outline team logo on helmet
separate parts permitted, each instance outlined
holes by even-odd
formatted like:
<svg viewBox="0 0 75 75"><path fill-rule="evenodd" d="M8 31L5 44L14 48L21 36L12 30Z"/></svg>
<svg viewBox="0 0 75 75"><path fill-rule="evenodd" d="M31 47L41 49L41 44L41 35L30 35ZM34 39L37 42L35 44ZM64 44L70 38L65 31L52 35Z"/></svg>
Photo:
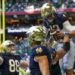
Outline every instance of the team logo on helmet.
<svg viewBox="0 0 75 75"><path fill-rule="evenodd" d="M43 16L47 16L51 14L56 12L56 8L52 5L54 4L46 3L42 5L44 6L41 7L41 15Z"/></svg>
<svg viewBox="0 0 75 75"><path fill-rule="evenodd" d="M46 18L50 20L48 21L53 21L54 18L56 13L56 8L52 5L54 4L49 3L45 3L41 8L41 16Z"/></svg>

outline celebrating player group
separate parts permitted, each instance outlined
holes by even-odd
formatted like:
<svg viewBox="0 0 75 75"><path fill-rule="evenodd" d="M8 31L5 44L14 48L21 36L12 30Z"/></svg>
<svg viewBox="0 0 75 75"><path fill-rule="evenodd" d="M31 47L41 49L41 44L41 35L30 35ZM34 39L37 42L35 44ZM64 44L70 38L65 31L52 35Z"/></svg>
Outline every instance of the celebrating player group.
<svg viewBox="0 0 75 75"><path fill-rule="evenodd" d="M9 40L4 41L2 44L1 48L3 51L4 52L0 53L0 75L19 75L19 68L22 67L29 67L30 73L27 74L34 75L62 75L60 67L62 67L63 68L65 73L67 74L65 75L74 75L73 72L73 67L74 53L75 49L74 51L74 45L72 41L72 36L75 36L75 26L72 26L69 21L67 16L65 15L67 14L61 13L56 13L56 9L52 3L45 3L41 8L41 15L43 19L43 24L40 26L34 26L30 27L28 31L27 32L29 43L30 47L32 52L31 51L30 59L26 61L21 61L21 56L16 54L15 45L16 44ZM62 59L63 63L62 62L60 66L60 63Z"/></svg>

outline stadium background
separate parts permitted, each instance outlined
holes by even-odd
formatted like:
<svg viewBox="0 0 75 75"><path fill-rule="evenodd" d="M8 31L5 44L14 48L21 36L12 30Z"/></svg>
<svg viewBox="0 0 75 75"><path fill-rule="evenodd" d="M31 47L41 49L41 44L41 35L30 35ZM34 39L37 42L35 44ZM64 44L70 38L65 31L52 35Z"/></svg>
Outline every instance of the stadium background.
<svg viewBox="0 0 75 75"><path fill-rule="evenodd" d="M57 9L57 13L65 13L69 18L71 24L74 25L75 25L75 0L5 0L5 40L9 40L7 39L14 41L16 44L15 49L16 47L16 52L22 55L26 54L27 56L30 55L31 51L30 46L29 48L28 38L26 33L29 27L36 25L42 25L42 19L40 9L43 4L47 2L53 2L53 3ZM3 13L2 1L4 0L0 0L0 27L1 28L0 31L0 45L3 41L3 34L4 36L3 31L3 14L1 14L2 13ZM75 44L75 40L73 36L73 41Z"/></svg>

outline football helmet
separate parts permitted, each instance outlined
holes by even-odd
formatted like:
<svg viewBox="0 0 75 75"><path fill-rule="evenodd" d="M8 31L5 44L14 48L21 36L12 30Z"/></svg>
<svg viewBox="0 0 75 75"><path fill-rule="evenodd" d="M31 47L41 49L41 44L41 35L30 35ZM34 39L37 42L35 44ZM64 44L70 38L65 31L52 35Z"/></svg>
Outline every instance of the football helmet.
<svg viewBox="0 0 75 75"><path fill-rule="evenodd" d="M56 9L53 5L52 3L47 3L43 4L43 6L41 8L41 16L46 18L50 20L51 21L53 21L54 18L56 13Z"/></svg>
<svg viewBox="0 0 75 75"><path fill-rule="evenodd" d="M15 45L12 41L8 40L4 41L2 44L2 48L5 53L15 53L15 50L12 51L8 46L14 46Z"/></svg>
<svg viewBox="0 0 75 75"><path fill-rule="evenodd" d="M39 41L44 42L46 37L46 32L43 27L39 26L32 26L28 31L27 33L29 34L29 44L31 44L36 41Z"/></svg>

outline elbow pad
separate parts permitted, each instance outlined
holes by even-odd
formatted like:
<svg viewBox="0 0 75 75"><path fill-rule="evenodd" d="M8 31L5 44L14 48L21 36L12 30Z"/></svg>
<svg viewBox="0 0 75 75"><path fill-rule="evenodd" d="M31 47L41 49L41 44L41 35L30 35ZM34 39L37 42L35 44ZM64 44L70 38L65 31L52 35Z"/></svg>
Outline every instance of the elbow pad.
<svg viewBox="0 0 75 75"><path fill-rule="evenodd" d="M64 42L63 47L62 47L66 52L70 50L70 42Z"/></svg>

